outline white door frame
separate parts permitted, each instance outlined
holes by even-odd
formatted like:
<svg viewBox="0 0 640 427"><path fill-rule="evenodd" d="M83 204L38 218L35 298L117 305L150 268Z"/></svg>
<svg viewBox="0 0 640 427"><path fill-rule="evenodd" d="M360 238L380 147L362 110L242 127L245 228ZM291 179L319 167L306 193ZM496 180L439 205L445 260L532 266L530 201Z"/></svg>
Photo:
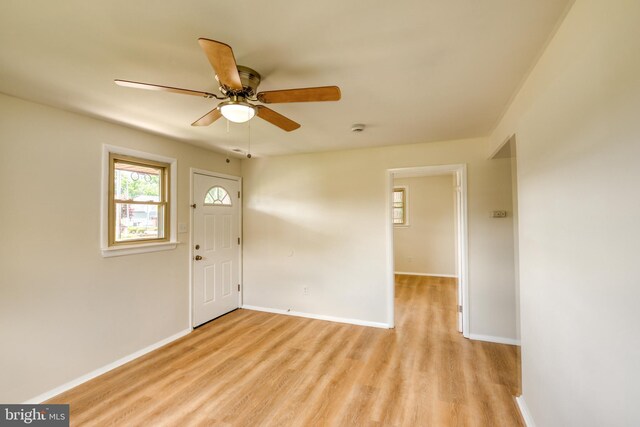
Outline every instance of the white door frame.
<svg viewBox="0 0 640 427"><path fill-rule="evenodd" d="M189 206L190 213L189 236L189 327L193 330L194 308L193 300L194 288L193 260L194 254L194 211L191 206L197 202L193 200L194 184L194 174L198 174L237 181L239 185L241 196L239 200L238 212L239 216L238 221L240 241L240 245L238 245L239 256L238 269L238 276L240 284L240 292L238 292L238 307L242 307L243 293L244 289L243 284L242 248L244 243L242 232L242 199L243 195L242 182L242 177L214 172L196 168L190 168L190 183Z"/></svg>
<svg viewBox="0 0 640 427"><path fill-rule="evenodd" d="M395 274L394 257L393 198L394 178L397 173L409 173L418 176L440 175L450 173L455 174L457 186L462 194L460 198L456 197L456 248L457 252L456 267L458 279L458 286L462 309L462 333L464 337L469 337L470 324L469 313L468 272L468 231L467 198L467 164L453 164L445 165L401 168L387 169L387 231L386 235L387 245L387 258L388 284L387 289L389 321L390 328L395 326Z"/></svg>

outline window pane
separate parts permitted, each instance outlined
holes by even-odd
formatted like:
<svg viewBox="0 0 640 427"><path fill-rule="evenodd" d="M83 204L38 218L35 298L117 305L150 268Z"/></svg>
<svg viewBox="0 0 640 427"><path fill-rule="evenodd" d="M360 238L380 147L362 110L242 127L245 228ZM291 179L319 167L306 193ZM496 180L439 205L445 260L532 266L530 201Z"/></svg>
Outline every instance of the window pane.
<svg viewBox="0 0 640 427"><path fill-rule="evenodd" d="M152 201L161 202L161 181L162 168L149 166L143 166L118 160L114 164L114 194L116 200Z"/></svg>
<svg viewBox="0 0 640 427"><path fill-rule="evenodd" d="M393 196L393 224L405 224L405 193L404 189L394 189Z"/></svg>
<svg viewBox="0 0 640 427"><path fill-rule="evenodd" d="M228 193L224 188L218 186L214 186L206 193L204 204L207 205L221 205L232 206L231 199Z"/></svg>
<svg viewBox="0 0 640 427"><path fill-rule="evenodd" d="M115 206L115 241L120 242L133 240L156 239L164 238L164 221L163 216L164 210L164 206L158 205L116 203Z"/></svg>
<svg viewBox="0 0 640 427"><path fill-rule="evenodd" d="M394 208L393 211L393 223L396 224L403 224L404 222L404 209L402 208Z"/></svg>

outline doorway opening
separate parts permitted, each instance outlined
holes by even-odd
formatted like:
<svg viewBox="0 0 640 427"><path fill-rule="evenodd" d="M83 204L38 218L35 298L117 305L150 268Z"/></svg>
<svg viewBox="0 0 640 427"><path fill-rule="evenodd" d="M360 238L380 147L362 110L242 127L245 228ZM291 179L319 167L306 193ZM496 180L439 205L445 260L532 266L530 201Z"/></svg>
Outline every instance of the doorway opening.
<svg viewBox="0 0 640 427"><path fill-rule="evenodd" d="M468 298L467 211L467 173L465 164L456 164L393 169L389 169L387 186L389 205L387 227L387 256L389 269L388 286L389 305L388 309L390 326L395 326L396 274L407 274L427 277L432 276L442 277L444 281L456 281L457 329L467 338L469 334ZM450 209L446 227L450 227L455 236L449 236L448 248L438 252L437 247L432 247L432 258L440 258L434 263L423 255L427 249L420 243L420 239L426 239L424 235L412 235L416 229L420 228L421 218L412 218L412 203L425 203L415 197L412 190L421 191L419 178L439 178L444 182L450 180ZM412 249L396 250L395 237L402 237ZM449 251L453 252L453 257L444 253ZM427 271L438 267L441 271Z"/></svg>
<svg viewBox="0 0 640 427"><path fill-rule="evenodd" d="M519 265L519 220L518 197L517 146L516 136L514 133L501 144L490 157L492 159L510 159L511 173L511 196L512 203L511 207L513 222L514 254L515 306L516 328L516 340L520 342L520 298ZM521 371L521 360L520 347L518 344L517 349L517 356L516 358L518 379L517 384L518 395L521 393L522 376Z"/></svg>

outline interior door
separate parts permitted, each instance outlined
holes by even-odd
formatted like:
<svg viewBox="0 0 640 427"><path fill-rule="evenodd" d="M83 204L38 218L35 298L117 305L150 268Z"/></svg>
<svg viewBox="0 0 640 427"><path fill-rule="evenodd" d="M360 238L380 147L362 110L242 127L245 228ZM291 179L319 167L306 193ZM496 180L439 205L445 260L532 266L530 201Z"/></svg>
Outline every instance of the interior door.
<svg viewBox="0 0 640 427"><path fill-rule="evenodd" d="M460 173L455 173L455 205L454 205L456 221L456 252L457 298L457 331L463 333L463 313L462 308L463 304L462 291L462 271L463 267L461 253L462 241L463 237L461 231L463 226L462 221L462 215L460 211L462 207L462 196L461 178Z"/></svg>
<svg viewBox="0 0 640 427"><path fill-rule="evenodd" d="M196 206L193 210L193 284L193 327L198 326L239 307L240 228L239 223L239 181L235 180L194 173L193 182L193 202Z"/></svg>

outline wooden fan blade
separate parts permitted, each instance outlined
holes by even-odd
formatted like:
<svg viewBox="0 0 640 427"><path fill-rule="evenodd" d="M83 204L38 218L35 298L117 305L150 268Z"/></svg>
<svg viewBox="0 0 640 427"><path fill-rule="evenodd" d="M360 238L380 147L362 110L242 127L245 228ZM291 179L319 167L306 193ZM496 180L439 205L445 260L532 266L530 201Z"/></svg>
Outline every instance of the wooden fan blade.
<svg viewBox="0 0 640 427"><path fill-rule="evenodd" d="M212 110L193 123L192 122L192 126L207 126L211 124L217 120L222 116L218 108L216 106L216 108Z"/></svg>
<svg viewBox="0 0 640 427"><path fill-rule="evenodd" d="M341 99L341 92L338 86L327 86L325 87L318 87L294 89L261 92L257 94L258 100L263 103L281 103L304 102L337 101Z"/></svg>
<svg viewBox="0 0 640 427"><path fill-rule="evenodd" d="M301 125L276 112L264 106L256 106L257 110L257 116L288 132L292 131L299 128Z"/></svg>
<svg viewBox="0 0 640 427"><path fill-rule="evenodd" d="M120 86L127 87L150 90L163 91L175 93L195 96L208 98L212 98L216 97L212 94L207 92L197 91L172 87L129 81L117 79L113 81Z"/></svg>
<svg viewBox="0 0 640 427"><path fill-rule="evenodd" d="M229 45L217 41L201 38L197 40L204 51L218 78L219 82L223 85L235 90L241 90L243 89L232 49Z"/></svg>

